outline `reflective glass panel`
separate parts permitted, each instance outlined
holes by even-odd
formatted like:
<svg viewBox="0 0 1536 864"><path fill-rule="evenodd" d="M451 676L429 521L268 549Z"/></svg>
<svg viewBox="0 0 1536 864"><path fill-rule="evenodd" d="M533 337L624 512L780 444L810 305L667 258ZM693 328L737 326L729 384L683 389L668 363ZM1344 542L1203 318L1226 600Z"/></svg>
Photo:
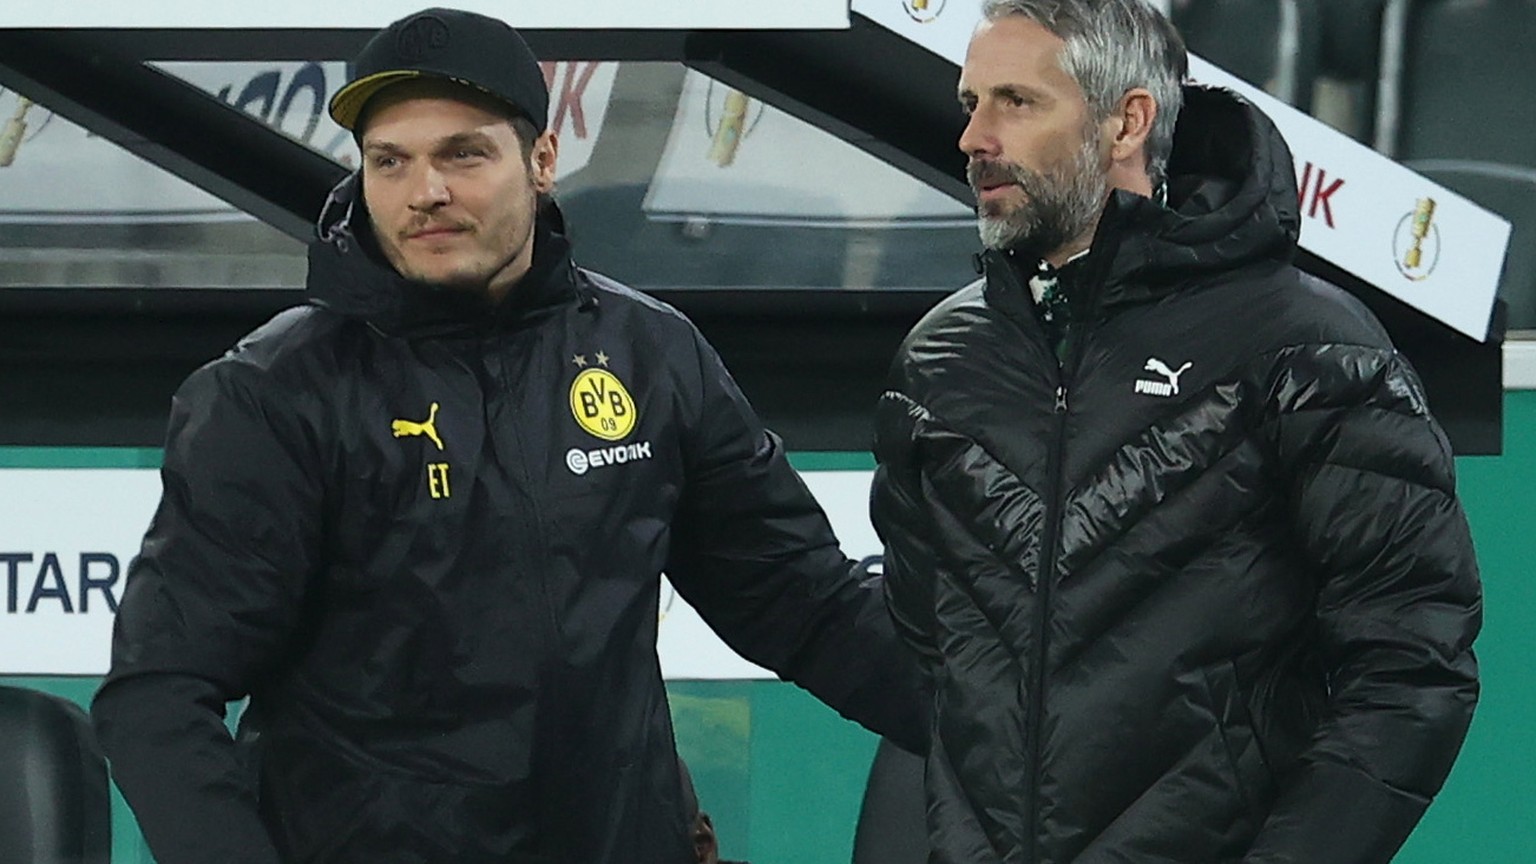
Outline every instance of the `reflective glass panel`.
<svg viewBox="0 0 1536 864"><path fill-rule="evenodd" d="M953 288L972 278L969 257L976 244L971 210L844 141L679 64L564 61L544 64L552 95L550 123L560 136L559 199L563 205L581 263L642 288L732 290L759 288L878 290ZM10 92L0 92L0 111L19 132L8 164L0 170L0 287L289 288L303 285L303 244L116 145ZM176 62L157 65L345 165L356 164L352 136L332 123L323 107L346 77L340 62Z"/></svg>

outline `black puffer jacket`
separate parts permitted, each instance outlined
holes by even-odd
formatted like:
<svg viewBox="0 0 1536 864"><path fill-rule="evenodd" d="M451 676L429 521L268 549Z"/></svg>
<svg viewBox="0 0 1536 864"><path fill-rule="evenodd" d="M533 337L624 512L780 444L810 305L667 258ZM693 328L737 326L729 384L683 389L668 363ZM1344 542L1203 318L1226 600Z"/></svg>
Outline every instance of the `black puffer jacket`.
<svg viewBox="0 0 1536 864"><path fill-rule="evenodd" d="M112 668L93 710L116 775L160 864L447 864L677 864L692 859L668 707L655 647L661 572L741 654L806 687L846 714L920 748L925 730L916 668L893 630L881 593L860 586L817 505L697 330L673 309L573 265L551 210L538 228L533 269L500 305L402 280L367 248L349 185L339 190L310 263L312 305L285 312L187 380L173 404L162 501L131 573L115 630ZM223 703L250 694L237 749L222 725Z"/></svg>
<svg viewBox="0 0 1536 864"><path fill-rule="evenodd" d="M1112 196L1090 254L1062 269L1073 317L1060 362L1010 256L988 253L984 280L953 295L916 327L905 344L880 407L873 516L888 547L887 586L898 625L923 654L938 689L928 780L935 861L946 864L1363 863L1388 861L1444 781L1469 724L1478 690L1472 643L1480 622L1480 588L1466 521L1455 496L1451 448L1426 408L1419 380L1370 314L1354 298L1289 266L1299 222L1293 167L1279 132L1256 110L1222 91L1190 88L1175 140L1169 208L1123 191Z"/></svg>

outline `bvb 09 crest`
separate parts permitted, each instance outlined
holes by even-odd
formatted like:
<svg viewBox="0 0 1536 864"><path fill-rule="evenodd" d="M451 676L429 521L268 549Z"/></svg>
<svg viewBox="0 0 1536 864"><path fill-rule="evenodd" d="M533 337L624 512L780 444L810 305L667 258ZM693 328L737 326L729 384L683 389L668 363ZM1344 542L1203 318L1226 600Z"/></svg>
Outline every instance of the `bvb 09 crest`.
<svg viewBox="0 0 1536 864"><path fill-rule="evenodd" d="M635 427L636 413L634 401L621 381L607 369L589 368L577 375L570 390L570 404L573 415L579 425L590 434L605 441L617 441L629 435Z"/></svg>

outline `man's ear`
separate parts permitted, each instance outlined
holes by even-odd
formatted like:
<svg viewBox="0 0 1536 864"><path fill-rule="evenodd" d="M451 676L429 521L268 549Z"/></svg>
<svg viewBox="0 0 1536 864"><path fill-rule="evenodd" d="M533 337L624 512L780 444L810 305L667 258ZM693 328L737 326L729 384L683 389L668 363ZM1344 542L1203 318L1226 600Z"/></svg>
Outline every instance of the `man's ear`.
<svg viewBox="0 0 1536 864"><path fill-rule="evenodd" d="M1108 139L1111 146L1110 157L1113 162L1125 162L1143 151L1158 112L1156 100L1146 88L1133 88L1124 94L1110 118L1109 135Z"/></svg>
<svg viewBox="0 0 1536 864"><path fill-rule="evenodd" d="M548 193L554 191L558 158L558 135L552 130L547 130L536 139L530 153L530 175L535 192Z"/></svg>

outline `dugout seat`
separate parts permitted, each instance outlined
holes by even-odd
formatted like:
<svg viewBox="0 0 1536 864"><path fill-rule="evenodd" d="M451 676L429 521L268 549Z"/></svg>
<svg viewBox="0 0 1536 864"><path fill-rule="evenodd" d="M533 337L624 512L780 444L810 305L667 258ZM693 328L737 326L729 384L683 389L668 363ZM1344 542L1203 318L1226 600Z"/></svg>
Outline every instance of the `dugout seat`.
<svg viewBox="0 0 1536 864"><path fill-rule="evenodd" d="M1396 76L1395 148L1391 155L1404 162L1434 159L1468 160L1484 163L1536 168L1536 123L1519 97L1536 77L1536 51L1531 50L1530 35L1536 32L1536 0L1409 0L1402 36L1401 63Z"/></svg>
<svg viewBox="0 0 1536 864"><path fill-rule="evenodd" d="M0 862L7 864L109 864L111 856L110 793L106 761L96 742L88 717L80 707L63 698L21 687L0 686Z"/></svg>
<svg viewBox="0 0 1536 864"><path fill-rule="evenodd" d="M1310 110L1322 49L1320 14L1318 0L1173 0L1169 8L1170 18L1182 34L1190 51L1303 111Z"/></svg>
<svg viewBox="0 0 1536 864"><path fill-rule="evenodd" d="M1319 54L1318 77L1336 87L1334 97L1348 100L1337 105L1337 123L1358 140L1369 145L1374 141L1381 67L1384 14L1388 0L1329 0L1319 4Z"/></svg>

